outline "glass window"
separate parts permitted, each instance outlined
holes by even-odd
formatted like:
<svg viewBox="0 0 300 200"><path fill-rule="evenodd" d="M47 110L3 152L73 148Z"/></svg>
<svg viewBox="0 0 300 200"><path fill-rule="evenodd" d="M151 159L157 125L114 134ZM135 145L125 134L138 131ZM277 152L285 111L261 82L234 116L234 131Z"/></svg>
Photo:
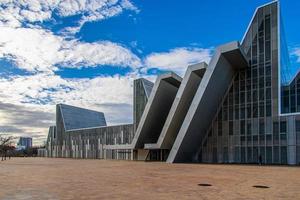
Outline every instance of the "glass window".
<svg viewBox="0 0 300 200"><path fill-rule="evenodd" d="M259 138L260 145L263 145L264 147L265 143L265 135L260 135Z"/></svg>
<svg viewBox="0 0 300 200"><path fill-rule="evenodd" d="M265 40L270 40L271 36L271 27L270 18L270 14L269 14L265 16Z"/></svg>
<svg viewBox="0 0 300 200"><path fill-rule="evenodd" d="M252 159L252 149L253 148L249 147L247 149L247 161L248 163L252 163L253 162Z"/></svg>
<svg viewBox="0 0 300 200"><path fill-rule="evenodd" d="M235 98L234 101L236 102L234 102L236 105L239 104L239 91L238 91L236 92L235 93Z"/></svg>
<svg viewBox="0 0 300 200"><path fill-rule="evenodd" d="M252 70L252 79L254 79L252 80L257 79L257 70L258 69L254 68ZM254 83L253 82L253 84L254 84Z"/></svg>
<svg viewBox="0 0 300 200"><path fill-rule="evenodd" d="M271 164L272 162L272 147L266 147L266 162L267 164Z"/></svg>
<svg viewBox="0 0 300 200"><path fill-rule="evenodd" d="M265 95L264 94L264 89L262 88L263 89L259 89L259 99L260 101L264 100Z"/></svg>
<svg viewBox="0 0 300 200"><path fill-rule="evenodd" d="M275 163L279 163L279 147L278 146L274 146L273 149L273 162Z"/></svg>
<svg viewBox="0 0 300 200"><path fill-rule="evenodd" d="M257 94L257 90L253 90L252 92L253 102L256 102L258 99Z"/></svg>
<svg viewBox="0 0 300 200"><path fill-rule="evenodd" d="M243 104L245 103L245 92L241 92L240 97L240 103Z"/></svg>
<svg viewBox="0 0 300 200"><path fill-rule="evenodd" d="M222 121L218 121L218 136L222 136Z"/></svg>
<svg viewBox="0 0 300 200"><path fill-rule="evenodd" d="M240 123L240 133L241 135L245 135L245 120L241 120Z"/></svg>
<svg viewBox="0 0 300 200"><path fill-rule="evenodd" d="M273 142L272 141L272 135L266 135L266 144L269 146L271 146Z"/></svg>
<svg viewBox="0 0 300 200"><path fill-rule="evenodd" d="M252 49L252 56L256 58L257 56L257 45L255 44L253 44ZM252 61L252 64L256 64L257 62L257 60L252 59L253 63ZM256 41L256 36L255 39L252 41Z"/></svg>
<svg viewBox="0 0 300 200"><path fill-rule="evenodd" d="M246 90L249 91L251 90L251 79L247 79L246 82Z"/></svg>
<svg viewBox="0 0 300 200"><path fill-rule="evenodd" d="M265 133L268 134L272 134L272 118L268 117L267 116L266 121L265 128L266 126L265 130Z"/></svg>
<svg viewBox="0 0 300 200"><path fill-rule="evenodd" d="M258 118L254 118L252 121L252 135L258 135L259 124L258 119Z"/></svg>
<svg viewBox="0 0 300 200"><path fill-rule="evenodd" d="M252 120L247 120L247 135L251 135L252 134L251 121Z"/></svg>
<svg viewBox="0 0 300 200"><path fill-rule="evenodd" d="M287 148L288 147L285 146L281 147L281 164L287 164Z"/></svg>
<svg viewBox="0 0 300 200"><path fill-rule="evenodd" d="M286 133L287 131L286 121L281 121L280 124L280 133Z"/></svg>
<svg viewBox="0 0 300 200"><path fill-rule="evenodd" d="M287 138L286 134L280 134L280 141L281 145L286 145L286 142Z"/></svg>
<svg viewBox="0 0 300 200"><path fill-rule="evenodd" d="M268 117L272 115L272 112L271 101L266 101L266 116Z"/></svg>
<svg viewBox="0 0 300 200"><path fill-rule="evenodd" d="M259 64L259 77L262 78L264 77L264 65L263 64Z"/></svg>
<svg viewBox="0 0 300 200"><path fill-rule="evenodd" d="M260 117L264 117L264 110L265 112L264 102L260 102L259 105L259 115Z"/></svg>
<svg viewBox="0 0 300 200"><path fill-rule="evenodd" d="M266 87L271 87L271 76L266 76Z"/></svg>
<svg viewBox="0 0 300 200"><path fill-rule="evenodd" d="M258 148L259 147L255 146L253 148L253 161L254 163L258 163Z"/></svg>
<svg viewBox="0 0 300 200"><path fill-rule="evenodd" d="M259 80L259 86L260 90L262 87L263 89L265 84L264 81L264 77L260 77Z"/></svg>
<svg viewBox="0 0 300 200"><path fill-rule="evenodd" d="M262 37L260 37L259 40L259 51L260 61L264 59L261 58L264 56L262 56L264 52L264 41Z"/></svg>
<svg viewBox="0 0 300 200"><path fill-rule="evenodd" d="M229 121L229 135L233 135L233 122L231 121Z"/></svg>
<svg viewBox="0 0 300 200"><path fill-rule="evenodd" d="M266 88L266 99L269 100L271 99L271 88Z"/></svg>
<svg viewBox="0 0 300 200"><path fill-rule="evenodd" d="M251 110L252 112L251 105L252 104L248 104L247 107L247 118L251 118L251 112L252 114Z"/></svg>
<svg viewBox="0 0 300 200"><path fill-rule="evenodd" d="M259 154L262 158L262 161L264 164L265 160L265 147L260 147L259 150Z"/></svg>
<svg viewBox="0 0 300 200"><path fill-rule="evenodd" d="M241 163L245 163L246 161L246 154L245 147L241 147Z"/></svg>
<svg viewBox="0 0 300 200"><path fill-rule="evenodd" d="M298 120L296 120L296 132L300 132L300 121Z"/></svg>
<svg viewBox="0 0 300 200"><path fill-rule="evenodd" d="M234 135L239 135L240 133L240 125L239 121L235 121L233 124L234 128Z"/></svg>
<svg viewBox="0 0 300 200"><path fill-rule="evenodd" d="M219 111L217 119L220 120L222 120L222 109L219 110L221 111Z"/></svg>
<svg viewBox="0 0 300 200"><path fill-rule="evenodd" d="M241 162L240 159L240 147L234 147L234 161L238 163Z"/></svg>
<svg viewBox="0 0 300 200"><path fill-rule="evenodd" d="M275 145L279 145L279 133L274 133L273 136L273 144Z"/></svg>
<svg viewBox="0 0 300 200"><path fill-rule="evenodd" d="M279 133L279 125L278 121L274 121L273 124L273 134Z"/></svg>
<svg viewBox="0 0 300 200"><path fill-rule="evenodd" d="M224 107L223 108L223 119L225 122L228 118L228 107L226 106Z"/></svg>
<svg viewBox="0 0 300 200"><path fill-rule="evenodd" d="M239 119L239 106L235 106L235 119Z"/></svg>
<svg viewBox="0 0 300 200"><path fill-rule="evenodd" d="M253 103L253 118L259 117L258 116L258 104L257 103Z"/></svg>
<svg viewBox="0 0 300 200"><path fill-rule="evenodd" d="M231 105L229 108L229 120L233 120L233 107Z"/></svg>
<svg viewBox="0 0 300 200"><path fill-rule="evenodd" d="M254 136L253 137L253 145L258 145L258 136L256 135Z"/></svg>
<svg viewBox="0 0 300 200"><path fill-rule="evenodd" d="M259 133L260 135L265 134L265 124L263 119L259 121Z"/></svg>
<svg viewBox="0 0 300 200"><path fill-rule="evenodd" d="M248 91L247 94L247 103L250 103L251 101L251 91ZM300 96L300 95L299 94L299 96ZM299 102L300 102L300 101L299 100Z"/></svg>
<svg viewBox="0 0 300 200"><path fill-rule="evenodd" d="M230 106L234 105L233 104L233 93L229 93L228 97L229 105Z"/></svg>
<svg viewBox="0 0 300 200"><path fill-rule="evenodd" d="M245 113L246 115L245 106L241 106L240 113L240 117L241 119L245 119Z"/></svg>
<svg viewBox="0 0 300 200"><path fill-rule="evenodd" d="M265 52L265 58L267 61L271 60L271 42L270 41L266 41L265 43L266 47Z"/></svg>
<svg viewBox="0 0 300 200"><path fill-rule="evenodd" d="M271 76L271 63L270 62L266 62L265 67L265 76Z"/></svg>

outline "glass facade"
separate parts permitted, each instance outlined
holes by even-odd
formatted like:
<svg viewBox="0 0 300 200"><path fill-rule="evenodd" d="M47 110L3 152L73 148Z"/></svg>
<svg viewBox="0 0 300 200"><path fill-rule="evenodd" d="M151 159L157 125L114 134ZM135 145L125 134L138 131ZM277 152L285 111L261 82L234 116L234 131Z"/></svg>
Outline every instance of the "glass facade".
<svg viewBox="0 0 300 200"><path fill-rule="evenodd" d="M134 136L133 125L131 124L121 125L104 127L85 129L79 130L69 131L65 133L65 148L63 148L63 157L80 158L91 158L120 159L130 159L132 153L131 149L108 149L103 146L108 145L126 145L130 144Z"/></svg>
<svg viewBox="0 0 300 200"><path fill-rule="evenodd" d="M217 114L206 135L200 148L199 157L202 162L237 163L258 163L261 157L263 163L268 163L287 164L287 123L284 118L280 118L278 114L278 41L279 36L278 25L278 3L275 2L258 9L254 17L243 41L241 45L250 61L249 67L237 72L225 96Z"/></svg>
<svg viewBox="0 0 300 200"><path fill-rule="evenodd" d="M134 121L134 129L136 130L138 126L144 110L151 92L153 85L153 83L145 79L141 78L141 79L134 80L134 99L133 97L134 103L133 101L134 109L134 117L133 115Z"/></svg>
<svg viewBox="0 0 300 200"><path fill-rule="evenodd" d="M66 130L71 130L84 128L93 127L106 126L106 121L103 113L91 110L81 108L73 106L63 104L59 104L58 107L59 107L62 114L64 126L65 131Z"/></svg>

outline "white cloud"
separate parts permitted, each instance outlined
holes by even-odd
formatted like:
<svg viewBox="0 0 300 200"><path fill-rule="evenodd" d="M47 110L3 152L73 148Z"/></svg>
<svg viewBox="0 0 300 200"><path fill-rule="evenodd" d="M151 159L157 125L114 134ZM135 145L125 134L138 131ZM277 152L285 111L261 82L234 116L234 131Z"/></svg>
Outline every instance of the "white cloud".
<svg viewBox="0 0 300 200"><path fill-rule="evenodd" d="M92 67L103 65L137 68L142 67L150 68L154 67L164 70L173 70L182 75L188 65L204 61L208 62L211 55L211 49L193 48L176 48L166 52L153 53L142 60L123 45L105 41L99 41L90 43L68 38L63 35L57 35L36 23L51 20L54 13L59 16L64 17L79 15L78 27L66 27L65 31L73 33L79 30L87 22L103 20L120 14L125 10L140 11L128 0L1 0L0 5L0 57L14 62L17 67L33 73L29 75L20 76L0 77L0 129L15 135L33 135L36 139L37 143L41 143L46 138L48 126L54 123L55 113L55 104L64 103L105 112L108 124L128 123L132 121L132 89L133 79L140 76L138 70L124 76L98 77L91 79L65 79L53 73L61 66L71 68ZM132 48L136 48L136 42L132 42ZM154 80L154 76L147 76L152 80Z"/></svg>
<svg viewBox="0 0 300 200"><path fill-rule="evenodd" d="M61 62L67 67L71 67L90 66L101 65L126 66L134 68L141 66L140 59L134 54L129 50L121 46L121 45L106 41L103 42L85 43L75 41L68 50L64 50L64 58ZM69 41L66 43L70 43ZM71 44L66 44L69 45Z"/></svg>
<svg viewBox="0 0 300 200"><path fill-rule="evenodd" d="M293 53L292 51L292 55L297 57L297 62L300 62L300 47L298 48L294 48Z"/></svg>
<svg viewBox="0 0 300 200"><path fill-rule="evenodd" d="M134 68L141 65L139 58L128 49L118 44L106 41L103 41L91 43L81 42L77 40L67 40L61 36L54 35L52 32L42 29L34 28L20 28L0 27L0 58L5 58L14 61L18 67L29 71L46 71L50 72L57 69L56 65L60 64L66 67L78 68L81 67L90 67L98 65L108 65L125 67L129 66Z"/></svg>
<svg viewBox="0 0 300 200"><path fill-rule="evenodd" d="M100 65L106 65L135 68L141 66L141 60L128 49L122 45L106 41L101 41L90 43L67 38L62 35L57 35L36 23L51 20L54 12L57 16L65 17L79 15L78 27L67 27L71 30L78 31L85 22L97 21L118 15L125 10L139 11L129 0L11 0L1 0L0 5L0 57L14 62L16 66L27 71L35 72L31 75L19 76L12 76L8 78L0 77L0 131L15 135L31 135L35 137L37 143L41 143L46 136L48 126L54 123L55 104L64 103L97 110L105 112L109 124L132 122L132 86L133 74L121 77L99 77L92 79L65 79L53 74L60 66L76 68L85 67L92 67Z"/></svg>
<svg viewBox="0 0 300 200"><path fill-rule="evenodd" d="M0 78L0 124L10 128L9 133L15 135L28 135L38 133L40 139L35 141L39 143L46 138L48 125L54 124L55 103L64 103L72 105L96 110L104 112L109 125L115 124L132 122L132 101L133 91L132 86L135 76L131 75L120 77L116 76L112 77L98 77L91 79L65 79L52 74L40 73L35 75L21 76L16 76L8 78Z"/></svg>
<svg viewBox="0 0 300 200"><path fill-rule="evenodd" d="M31 23L38 22L42 22L50 19L54 13L59 16L64 17L72 16L76 15L80 15L79 26L80 27L75 30L79 30L82 25L87 22L103 20L104 19L115 16L121 13L125 10L130 10L138 12L138 9L128 0L2 0L0 3L0 25L4 26L13 27L22 27L22 22Z"/></svg>
<svg viewBox="0 0 300 200"><path fill-rule="evenodd" d="M197 48L187 48L183 47L185 48L176 48L169 51L170 52L153 53L146 57L145 62L146 67L151 68L158 68L163 70L174 71L181 75L183 75L186 70L187 66L193 64L198 63L204 61L208 63L211 57L211 49Z"/></svg>
<svg viewBox="0 0 300 200"><path fill-rule="evenodd" d="M53 64L62 59L63 55L60 51L63 42L63 38L55 36L51 32L41 29L18 28L0 27L0 58L5 58L13 60L17 66L28 71L50 71L54 70Z"/></svg>
<svg viewBox="0 0 300 200"><path fill-rule="evenodd" d="M92 107L97 104L106 103L122 103L131 104L132 99L131 98L132 93L131 89L132 85L133 77L130 76L98 77L91 79L64 79L57 75L42 73L34 75L20 76L16 76L8 78L0 78L0 101L6 103L12 103L21 106L25 101L27 105L36 105L40 103L40 107L44 106L43 101L51 100L49 104L54 105L57 103L69 103L73 105L78 105Z"/></svg>

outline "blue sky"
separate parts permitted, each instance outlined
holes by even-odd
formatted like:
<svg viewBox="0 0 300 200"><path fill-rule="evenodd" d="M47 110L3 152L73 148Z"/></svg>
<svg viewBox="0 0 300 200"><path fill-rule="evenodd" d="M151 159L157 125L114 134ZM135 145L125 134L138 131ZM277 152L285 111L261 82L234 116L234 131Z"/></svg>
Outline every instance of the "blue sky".
<svg viewBox="0 0 300 200"><path fill-rule="evenodd" d="M145 77L153 81L157 74L171 70L182 75L189 64L204 61L208 62L216 46L235 40L241 40L256 7L269 2L265 0L230 0L226 1L196 0L177 1L171 0L153 0L149 1L127 0L75 0L71 2L64 0L51 1L47 0L29 0L23 3L16 0L0 2L0 118L0 132L7 134L33 136L36 144L40 144L45 138L47 134L47 127L54 123L55 103L65 103L97 110L104 112L109 124L128 123L132 122L132 82L134 78ZM300 60L300 40L299 36L300 18L300 2L295 0L281 0L283 20L293 68L298 68Z"/></svg>
<svg viewBox="0 0 300 200"><path fill-rule="evenodd" d="M235 0L218 2L218 6L215 6L215 2L206 0L204 1L190 0L186 2L176 2L169 0L160 1L131 1L141 12L135 13L128 11L123 12L120 16L114 17L101 21L86 23L76 35L74 36L82 41L91 42L102 40L106 40L122 44L131 49L134 53L143 58L154 52L165 52L178 47L198 47L207 48L214 47L232 40L240 40L246 29L256 7L264 4L270 2L265 0L249 1L248 2ZM300 43L297 31L300 25L299 18L299 13L300 1L281 1L282 12L286 33L287 41L291 51ZM129 72L131 68L118 68L106 66L103 68L98 68L90 70L84 69L77 73L78 70L67 70L63 69L57 73L62 76L91 77L101 74L109 75L119 74L123 75ZM62 28L75 21L71 19L62 19L63 23L53 27L53 31L59 34Z"/></svg>

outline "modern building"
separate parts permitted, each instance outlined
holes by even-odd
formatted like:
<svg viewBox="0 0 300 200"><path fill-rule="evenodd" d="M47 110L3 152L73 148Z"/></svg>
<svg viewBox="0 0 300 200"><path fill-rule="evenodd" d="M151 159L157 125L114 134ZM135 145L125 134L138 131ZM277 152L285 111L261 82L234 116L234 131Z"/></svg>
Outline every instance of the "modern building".
<svg viewBox="0 0 300 200"><path fill-rule="evenodd" d="M286 45L280 10L279 1L274 1L257 8L241 41L234 41L217 47L209 64L203 63L189 66L183 78L173 73L162 74L157 79L154 85L144 79L134 81L134 124L107 127L97 119L100 127L95 127L87 122L91 118L85 118L85 113L80 111L77 117L71 111L68 118L86 126L69 128L64 122L64 111L58 108L57 113L56 132L54 127L50 128L47 145L48 155L62 157L85 158L100 158L142 160L157 160L170 162L237 163L256 163L261 159L264 164L300 164L300 88L300 82L299 73L293 74L289 65L289 58ZM52 136L57 135L58 139Z"/></svg>
<svg viewBox="0 0 300 200"><path fill-rule="evenodd" d="M133 150L127 148L115 150L115 145L130 145L134 135L134 130L137 126L146 105L154 83L142 78L134 81L134 124L126 124L114 126L106 126L106 121L103 113L90 110L62 104L58 104L56 107L56 126L50 126L46 143L46 156L51 157L87 158L122 159L126 159L128 160L133 159Z"/></svg>
<svg viewBox="0 0 300 200"><path fill-rule="evenodd" d="M27 149L32 147L32 138L30 137L20 137L18 143L17 142L17 147L20 149Z"/></svg>

